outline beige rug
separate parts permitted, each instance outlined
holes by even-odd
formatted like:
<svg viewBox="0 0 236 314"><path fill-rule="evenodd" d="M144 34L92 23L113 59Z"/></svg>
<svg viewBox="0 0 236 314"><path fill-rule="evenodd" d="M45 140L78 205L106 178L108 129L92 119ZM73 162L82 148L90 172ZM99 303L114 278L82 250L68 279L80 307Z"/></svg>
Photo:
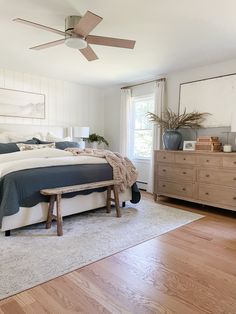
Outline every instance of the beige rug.
<svg viewBox="0 0 236 314"><path fill-rule="evenodd" d="M64 274L88 264L154 237L162 234L198 219L204 216L143 200L138 205L130 205L122 210L123 214L122 218L116 218L114 209L110 215L102 209L65 218L63 226L64 230L64 237L59 237L55 236L55 223L50 230L44 230L45 224L40 224L14 231L11 237L5 237L1 233L0 238L0 299L4 298Z"/></svg>

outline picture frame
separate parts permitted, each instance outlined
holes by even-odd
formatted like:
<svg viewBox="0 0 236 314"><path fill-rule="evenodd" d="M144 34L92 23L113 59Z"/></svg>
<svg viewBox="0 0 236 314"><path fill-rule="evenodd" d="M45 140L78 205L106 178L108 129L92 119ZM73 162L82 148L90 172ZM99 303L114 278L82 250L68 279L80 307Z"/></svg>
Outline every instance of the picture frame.
<svg viewBox="0 0 236 314"><path fill-rule="evenodd" d="M195 151L195 149L196 141L184 141L183 146L183 150L186 151Z"/></svg>
<svg viewBox="0 0 236 314"><path fill-rule="evenodd" d="M29 118L38 119L45 119L45 94L31 92L19 90L0 88L0 116L11 117Z"/></svg>

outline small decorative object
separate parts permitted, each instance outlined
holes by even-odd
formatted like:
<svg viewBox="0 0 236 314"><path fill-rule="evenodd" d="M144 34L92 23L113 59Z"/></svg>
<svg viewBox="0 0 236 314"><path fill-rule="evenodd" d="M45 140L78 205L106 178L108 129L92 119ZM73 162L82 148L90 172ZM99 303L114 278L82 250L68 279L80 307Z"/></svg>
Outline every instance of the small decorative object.
<svg viewBox="0 0 236 314"><path fill-rule="evenodd" d="M197 140L195 147L195 150L200 151L210 151L214 152L221 151L222 149L222 145L220 142L218 137L204 136L200 136L202 137L198 137Z"/></svg>
<svg viewBox="0 0 236 314"><path fill-rule="evenodd" d="M222 133L226 133L226 143L223 147L223 152L228 153L232 152L232 145L229 144L229 136L230 132L224 132ZM231 128L232 130L232 126L231 124Z"/></svg>
<svg viewBox="0 0 236 314"><path fill-rule="evenodd" d="M88 142L91 143L92 143L92 147L93 149L97 149L98 144L104 143L105 145L109 146L109 144L105 139L105 138L95 133L91 134L90 134L88 138Z"/></svg>
<svg viewBox="0 0 236 314"><path fill-rule="evenodd" d="M229 144L225 144L223 147L223 152L228 153L232 152L232 146Z"/></svg>
<svg viewBox="0 0 236 314"><path fill-rule="evenodd" d="M195 149L196 141L184 141L183 146L183 150L194 151Z"/></svg>
<svg viewBox="0 0 236 314"><path fill-rule="evenodd" d="M86 148L85 147L85 143L84 139L89 138L89 127L73 127L73 132L72 130L73 138L75 138L79 139L78 144L79 142L79 147L82 149Z"/></svg>
<svg viewBox="0 0 236 314"><path fill-rule="evenodd" d="M150 121L162 127L164 131L163 136L163 140L164 148L168 150L178 150L182 141L182 137L181 133L176 130L183 128L192 128L196 129L202 127L202 123L206 116L210 113L200 113L195 111L191 113L186 113L186 109L183 114L177 114L170 109L166 109L160 117L154 113L148 112L147 116Z"/></svg>

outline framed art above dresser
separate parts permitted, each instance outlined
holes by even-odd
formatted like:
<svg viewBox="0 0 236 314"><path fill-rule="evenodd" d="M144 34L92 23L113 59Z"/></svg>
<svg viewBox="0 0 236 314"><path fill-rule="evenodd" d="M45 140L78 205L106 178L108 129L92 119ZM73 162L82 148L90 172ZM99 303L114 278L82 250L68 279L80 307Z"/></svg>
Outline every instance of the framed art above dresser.
<svg viewBox="0 0 236 314"><path fill-rule="evenodd" d="M154 153L155 157L154 178L154 199L156 200L158 196L165 196L222 208L236 211L236 153L232 153L228 154L219 152L205 152L175 151L155 150Z"/></svg>

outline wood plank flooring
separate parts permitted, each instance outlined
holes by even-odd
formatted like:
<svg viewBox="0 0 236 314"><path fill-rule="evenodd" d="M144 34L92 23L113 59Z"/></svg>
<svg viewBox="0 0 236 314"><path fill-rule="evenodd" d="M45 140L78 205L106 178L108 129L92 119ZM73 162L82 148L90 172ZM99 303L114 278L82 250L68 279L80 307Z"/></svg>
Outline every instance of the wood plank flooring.
<svg viewBox="0 0 236 314"><path fill-rule="evenodd" d="M90 314L111 313L133 313L137 314L156 313L169 313L188 314L195 313L236 314L236 214L227 211L223 211L183 202L163 199L159 202L206 215L206 217L119 253L19 294L4 300L0 301L0 313L12 314L31 313L86 313ZM143 193L144 198L151 198L149 194Z"/></svg>

